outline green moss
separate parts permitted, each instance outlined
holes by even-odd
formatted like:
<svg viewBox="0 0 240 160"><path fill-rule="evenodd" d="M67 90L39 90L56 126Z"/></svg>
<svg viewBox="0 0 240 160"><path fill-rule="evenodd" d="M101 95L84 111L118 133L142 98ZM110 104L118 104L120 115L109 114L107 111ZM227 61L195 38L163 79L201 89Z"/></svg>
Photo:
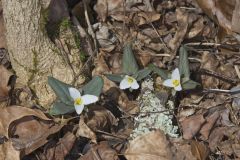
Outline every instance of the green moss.
<svg viewBox="0 0 240 160"><path fill-rule="evenodd" d="M65 30L71 27L72 26L71 21L67 18L65 18L60 22L59 27L63 30Z"/></svg>
<svg viewBox="0 0 240 160"><path fill-rule="evenodd" d="M47 7L46 9L42 9L41 11L40 24L40 28L43 33L46 33L46 26L49 20L48 16L49 18L48 14L49 16L49 10Z"/></svg>
<svg viewBox="0 0 240 160"><path fill-rule="evenodd" d="M29 71L31 74L28 80L28 83L26 84L30 85L32 83L32 79L33 80L35 75L38 71L37 67L38 63L37 55L38 55L37 51L36 50L32 50L33 56L33 69L32 69Z"/></svg>

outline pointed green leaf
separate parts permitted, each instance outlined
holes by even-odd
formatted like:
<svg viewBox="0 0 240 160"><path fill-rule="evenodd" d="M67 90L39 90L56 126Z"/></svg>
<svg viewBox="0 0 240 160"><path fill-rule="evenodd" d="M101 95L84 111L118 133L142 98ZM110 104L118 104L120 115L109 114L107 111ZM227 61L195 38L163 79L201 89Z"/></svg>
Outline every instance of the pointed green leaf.
<svg viewBox="0 0 240 160"><path fill-rule="evenodd" d="M88 94L98 96L98 98L101 93L103 86L104 83L102 78L99 76L97 76L95 77L89 82L85 85L84 85L82 89L84 93L84 94Z"/></svg>
<svg viewBox="0 0 240 160"><path fill-rule="evenodd" d="M200 86L200 84L192 80L188 80L184 82L183 81L182 86L183 90L195 89L199 84Z"/></svg>
<svg viewBox="0 0 240 160"><path fill-rule="evenodd" d="M184 75L181 77L186 78L190 78L190 73L189 66L188 55L187 50L185 46L183 46L180 48L179 57L179 67L180 75Z"/></svg>
<svg viewBox="0 0 240 160"><path fill-rule="evenodd" d="M144 68L144 69L138 71L134 76L135 77L137 81L139 81L148 76L148 75L153 71L148 68Z"/></svg>
<svg viewBox="0 0 240 160"><path fill-rule="evenodd" d="M148 66L149 68L150 69L157 74L164 80L168 79L168 71L162 69L152 64L151 64Z"/></svg>
<svg viewBox="0 0 240 160"><path fill-rule="evenodd" d="M60 81L53 77L48 77L48 83L55 93L58 98L64 103L69 104L72 100L71 96L70 96L68 88L73 86L70 85Z"/></svg>
<svg viewBox="0 0 240 160"><path fill-rule="evenodd" d="M135 74L138 70L138 65L134 56L133 51L132 53L132 48L131 43L127 43L124 47L123 54L122 66L123 72L129 75Z"/></svg>
<svg viewBox="0 0 240 160"><path fill-rule="evenodd" d="M49 112L50 115L60 115L68 113L71 113L75 111L75 109L73 105L67 105L61 102L55 102Z"/></svg>
<svg viewBox="0 0 240 160"><path fill-rule="evenodd" d="M230 89L230 93L233 94L239 94L240 92L240 87L234 87Z"/></svg>
<svg viewBox="0 0 240 160"><path fill-rule="evenodd" d="M124 76L124 75L108 74L104 75L110 80L116 82L121 82Z"/></svg>

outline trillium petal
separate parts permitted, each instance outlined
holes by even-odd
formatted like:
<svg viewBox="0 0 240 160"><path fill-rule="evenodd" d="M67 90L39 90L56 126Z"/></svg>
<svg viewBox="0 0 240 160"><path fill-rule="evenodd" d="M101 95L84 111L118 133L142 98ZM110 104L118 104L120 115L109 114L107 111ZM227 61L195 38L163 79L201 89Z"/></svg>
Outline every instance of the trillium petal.
<svg viewBox="0 0 240 160"><path fill-rule="evenodd" d="M170 87L174 87L173 82L172 84L172 79L168 79L164 81L163 84L165 86Z"/></svg>
<svg viewBox="0 0 240 160"><path fill-rule="evenodd" d="M81 114L84 108L84 105L74 105L75 109L77 113L77 114Z"/></svg>
<svg viewBox="0 0 240 160"><path fill-rule="evenodd" d="M120 89L125 89L130 88L130 84L128 83L127 76L123 77L125 78L120 82Z"/></svg>
<svg viewBox="0 0 240 160"><path fill-rule="evenodd" d="M82 96L84 106L85 105L89 105L87 104L96 103L94 102L98 101L98 97L94 95L84 95L85 96Z"/></svg>
<svg viewBox="0 0 240 160"><path fill-rule="evenodd" d="M132 83L131 88L134 89L138 89L139 87L139 85L136 80Z"/></svg>
<svg viewBox="0 0 240 160"><path fill-rule="evenodd" d="M73 99L75 99L81 97L81 95L79 91L75 88L68 88L70 95Z"/></svg>
<svg viewBox="0 0 240 160"><path fill-rule="evenodd" d="M180 73L178 68L176 68L172 73L172 77L170 78L180 80Z"/></svg>
<svg viewBox="0 0 240 160"><path fill-rule="evenodd" d="M181 85L179 85L173 88L177 91L181 91L182 89Z"/></svg>

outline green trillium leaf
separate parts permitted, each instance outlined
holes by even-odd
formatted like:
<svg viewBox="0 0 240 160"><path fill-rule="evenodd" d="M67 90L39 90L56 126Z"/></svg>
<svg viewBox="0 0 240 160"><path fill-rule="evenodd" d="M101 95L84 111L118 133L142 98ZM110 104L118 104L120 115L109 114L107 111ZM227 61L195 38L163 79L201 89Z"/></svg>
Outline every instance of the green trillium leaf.
<svg viewBox="0 0 240 160"><path fill-rule="evenodd" d="M117 83L121 82L124 77L124 75L108 74L104 75L110 80L115 82L119 82Z"/></svg>
<svg viewBox="0 0 240 160"><path fill-rule="evenodd" d="M162 69L158 67L153 64L151 64L148 66L150 70L151 70L155 73L157 74L164 80L168 79L168 71Z"/></svg>
<svg viewBox="0 0 240 160"><path fill-rule="evenodd" d="M99 97L100 93L101 94L103 86L104 83L102 78L99 76L95 76L94 78L85 85L82 88L82 89L85 95L86 94L94 95L98 97Z"/></svg>
<svg viewBox="0 0 240 160"><path fill-rule="evenodd" d="M136 73L137 72L139 68L133 53L131 43L128 43L124 46L123 53L122 70L123 72L124 73L128 75L132 75Z"/></svg>
<svg viewBox="0 0 240 160"><path fill-rule="evenodd" d="M184 82L182 82L182 86L183 90L195 89L196 87L200 85L199 83L189 79L190 80L188 80Z"/></svg>
<svg viewBox="0 0 240 160"><path fill-rule="evenodd" d="M64 103L67 104L71 104L72 99L69 93L69 92L68 88L73 86L70 85L60 81L53 77L48 77L48 83L53 90L54 92L58 98L60 100Z"/></svg>
<svg viewBox="0 0 240 160"><path fill-rule="evenodd" d="M135 78L136 78L137 81L140 81L149 75L152 71L152 70L148 68L145 68L140 70L132 76Z"/></svg>
<svg viewBox="0 0 240 160"><path fill-rule="evenodd" d="M180 76L181 74L183 78L190 78L190 73L189 66L188 55L187 50L185 46L183 46L180 48L179 57L179 66Z"/></svg>
<svg viewBox="0 0 240 160"><path fill-rule="evenodd" d="M64 103L60 102L55 102L49 112L50 115L60 115L69 113L73 113L75 110L74 106L72 105L68 105Z"/></svg>

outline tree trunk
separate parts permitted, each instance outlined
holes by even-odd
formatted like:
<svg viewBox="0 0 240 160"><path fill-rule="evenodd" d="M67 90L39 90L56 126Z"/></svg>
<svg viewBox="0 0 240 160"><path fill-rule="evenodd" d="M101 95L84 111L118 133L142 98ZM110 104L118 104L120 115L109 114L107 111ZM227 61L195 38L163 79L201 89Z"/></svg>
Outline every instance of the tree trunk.
<svg viewBox="0 0 240 160"><path fill-rule="evenodd" d="M73 57L79 57L78 53L71 54L66 56L70 56L68 63L62 54L63 54L48 37L46 33L43 12L48 4L50 0L3 0L3 10L4 20L7 32L6 35L8 49L10 56L11 62L14 69L18 78L17 82L24 85L28 85L35 93L37 97L38 103L43 106L47 106L51 104L54 99L54 95L49 87L47 83L47 77L52 76L64 82L69 83L73 82L75 71L73 71L80 68L70 66L73 62L75 66L79 66L80 61ZM71 61L75 60L75 62Z"/></svg>

